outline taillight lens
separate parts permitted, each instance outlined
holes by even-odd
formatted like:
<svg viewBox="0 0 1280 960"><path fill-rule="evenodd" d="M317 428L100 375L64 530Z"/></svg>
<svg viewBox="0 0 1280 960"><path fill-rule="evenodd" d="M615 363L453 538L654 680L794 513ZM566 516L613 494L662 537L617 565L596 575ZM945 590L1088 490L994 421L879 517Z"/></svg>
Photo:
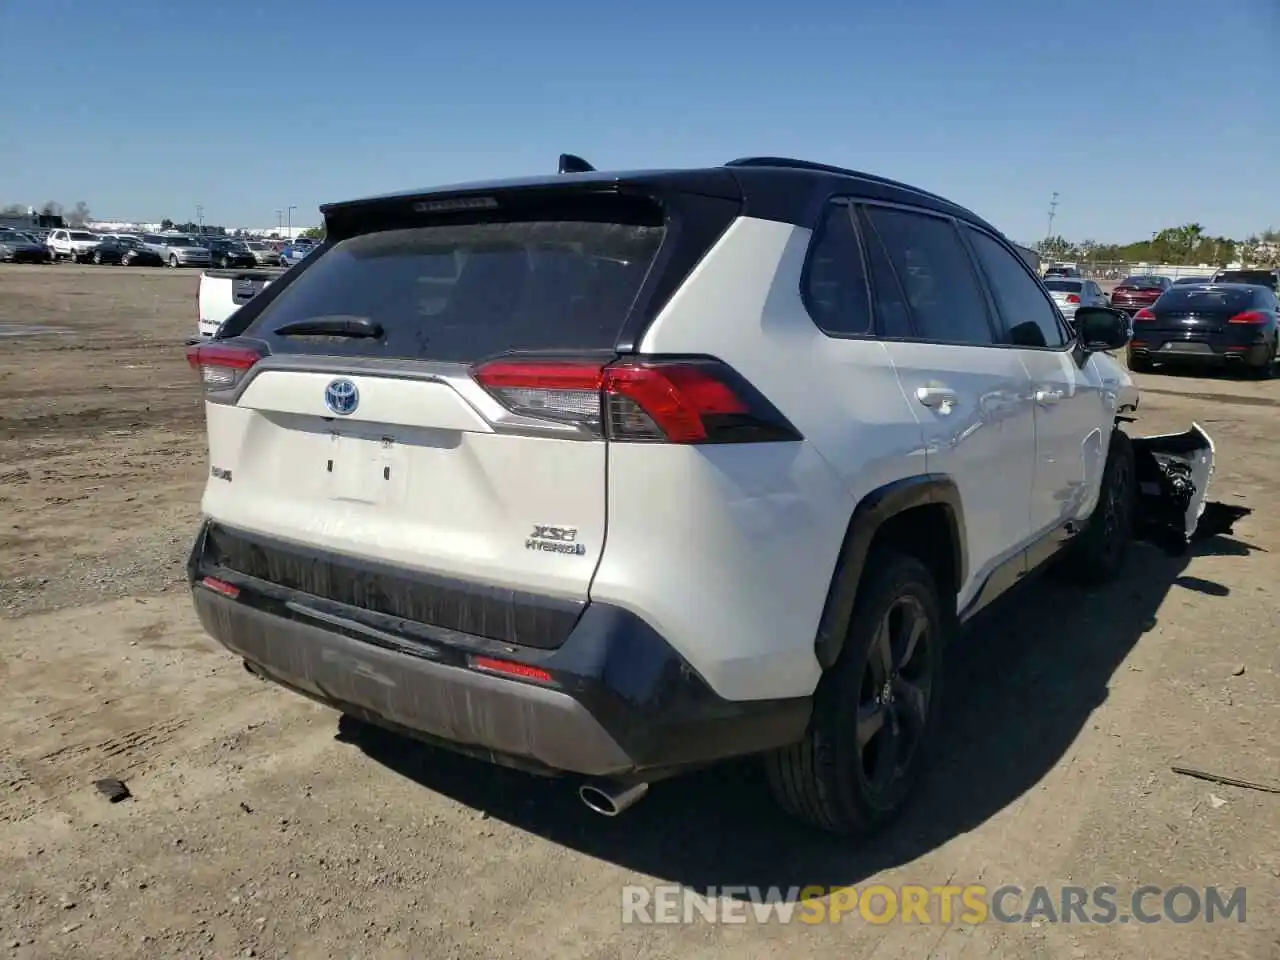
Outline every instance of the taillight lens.
<svg viewBox="0 0 1280 960"><path fill-rule="evenodd" d="M645 441L684 444L797 440L801 436L782 414L732 369L715 359L635 358L604 364L587 362L505 359L482 365L472 375L493 397L514 413L543 419L574 423L599 436L618 441Z"/></svg>
<svg viewBox="0 0 1280 960"><path fill-rule="evenodd" d="M1134 322L1150 322L1155 320L1155 315L1151 309L1147 308L1144 308L1137 311L1133 318Z"/></svg>
<svg viewBox="0 0 1280 960"><path fill-rule="evenodd" d="M1227 321L1231 324L1248 324L1255 325L1266 324L1269 319L1268 315L1261 311L1247 311L1234 315Z"/></svg>
<svg viewBox="0 0 1280 960"><path fill-rule="evenodd" d="M187 359L192 368L198 371L207 392L219 392L234 388L240 383L244 376L261 358L261 353L250 348L213 344L193 344L187 348Z"/></svg>
<svg viewBox="0 0 1280 960"><path fill-rule="evenodd" d="M1065 299L1067 303L1072 304L1079 304L1081 301L1081 296L1074 294L1068 294Z"/></svg>

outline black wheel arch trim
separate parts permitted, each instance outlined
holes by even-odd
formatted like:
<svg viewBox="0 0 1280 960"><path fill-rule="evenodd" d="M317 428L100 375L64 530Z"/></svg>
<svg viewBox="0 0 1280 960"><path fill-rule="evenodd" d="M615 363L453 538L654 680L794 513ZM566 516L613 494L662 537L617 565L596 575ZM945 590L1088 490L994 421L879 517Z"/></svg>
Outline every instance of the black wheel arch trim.
<svg viewBox="0 0 1280 960"><path fill-rule="evenodd" d="M963 507L959 491L954 481L946 474L924 474L893 481L872 491L863 498L854 509L836 562L815 641L815 654L823 670L829 669L838 659L846 637L868 553L877 533L889 519L911 509L931 505L944 505L951 526L953 557L957 589L967 578L967 554Z"/></svg>

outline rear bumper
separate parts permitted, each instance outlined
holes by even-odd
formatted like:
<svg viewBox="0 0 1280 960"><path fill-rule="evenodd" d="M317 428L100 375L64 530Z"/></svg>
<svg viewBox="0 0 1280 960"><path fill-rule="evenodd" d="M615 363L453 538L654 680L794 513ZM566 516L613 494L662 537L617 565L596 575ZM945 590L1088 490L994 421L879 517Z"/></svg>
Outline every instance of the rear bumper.
<svg viewBox="0 0 1280 960"><path fill-rule="evenodd" d="M1269 333L1256 333L1246 328L1241 327L1239 331L1191 338L1174 333L1157 331L1136 331L1128 348L1130 356L1159 361L1224 365L1242 363L1254 366L1265 363L1269 355Z"/></svg>
<svg viewBox="0 0 1280 960"><path fill-rule="evenodd" d="M765 751L797 741L808 726L810 698L739 702L720 699L649 625L629 611L598 603L587 604L566 642L552 651L522 647L408 623L293 591L207 564L203 527L187 567L196 610L208 634L244 660L252 672L353 716L494 762L542 773L570 773L590 777L651 777L732 757ZM483 656L544 670L550 679L518 679L480 666ZM213 576L239 589L235 598L203 585L204 576Z"/></svg>

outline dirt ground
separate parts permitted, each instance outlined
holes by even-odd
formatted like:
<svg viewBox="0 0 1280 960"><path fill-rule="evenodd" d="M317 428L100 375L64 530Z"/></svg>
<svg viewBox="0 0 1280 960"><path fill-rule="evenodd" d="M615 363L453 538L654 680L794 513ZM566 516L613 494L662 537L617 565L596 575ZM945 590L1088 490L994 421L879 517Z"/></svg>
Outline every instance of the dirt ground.
<svg viewBox="0 0 1280 960"><path fill-rule="evenodd" d="M1179 430L1197 418L1219 443L1215 497L1257 509L1235 532L1176 559L1139 545L1122 582L1092 594L1045 580L971 629L952 660L945 756L911 811L888 835L861 845L838 844L778 818L753 765L736 765L655 786L649 798L615 821L589 814L566 783L538 781L343 724L334 713L256 680L200 632L182 578L206 469L200 401L181 343L194 330L196 274L161 270L0 266L0 730L0 956L95 957L759 958L780 956L885 958L1280 957L1280 796L1173 775L1172 762L1255 780L1280 781L1280 574L1276 422L1280 385L1171 374L1144 375L1143 431ZM622 886L660 883L707 885L1095 885L1136 886L1247 887L1246 923L870 924L855 914L839 924L622 925ZM92 786L104 776L126 780L133 798L111 805Z"/></svg>

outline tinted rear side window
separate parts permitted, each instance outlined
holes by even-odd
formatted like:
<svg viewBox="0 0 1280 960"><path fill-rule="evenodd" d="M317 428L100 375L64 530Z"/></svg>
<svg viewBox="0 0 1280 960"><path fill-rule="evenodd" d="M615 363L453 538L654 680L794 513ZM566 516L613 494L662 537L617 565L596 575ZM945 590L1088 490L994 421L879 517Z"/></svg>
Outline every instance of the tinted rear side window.
<svg viewBox="0 0 1280 960"><path fill-rule="evenodd" d="M310 263L251 324L244 335L267 341L276 353L298 352L468 362L512 350L611 350L664 236L665 228L648 223L545 219L429 226L364 234L342 241ZM378 339L279 335L274 332L287 324L330 318L360 318L375 322L384 332Z"/></svg>
<svg viewBox="0 0 1280 960"><path fill-rule="evenodd" d="M853 223L851 206L840 203L828 203L811 249L803 291L806 307L820 329L829 334L866 334L871 332L871 316L866 279L857 235Z"/></svg>
<svg viewBox="0 0 1280 960"><path fill-rule="evenodd" d="M883 242L914 316L919 338L943 343L990 345L994 343L985 297L968 254L951 222L937 217L887 208L867 207L867 218Z"/></svg>
<svg viewBox="0 0 1280 960"><path fill-rule="evenodd" d="M1157 302L1156 306L1162 310L1218 312L1243 310L1253 306L1255 297L1251 291L1243 289L1179 288L1175 287L1166 292Z"/></svg>

